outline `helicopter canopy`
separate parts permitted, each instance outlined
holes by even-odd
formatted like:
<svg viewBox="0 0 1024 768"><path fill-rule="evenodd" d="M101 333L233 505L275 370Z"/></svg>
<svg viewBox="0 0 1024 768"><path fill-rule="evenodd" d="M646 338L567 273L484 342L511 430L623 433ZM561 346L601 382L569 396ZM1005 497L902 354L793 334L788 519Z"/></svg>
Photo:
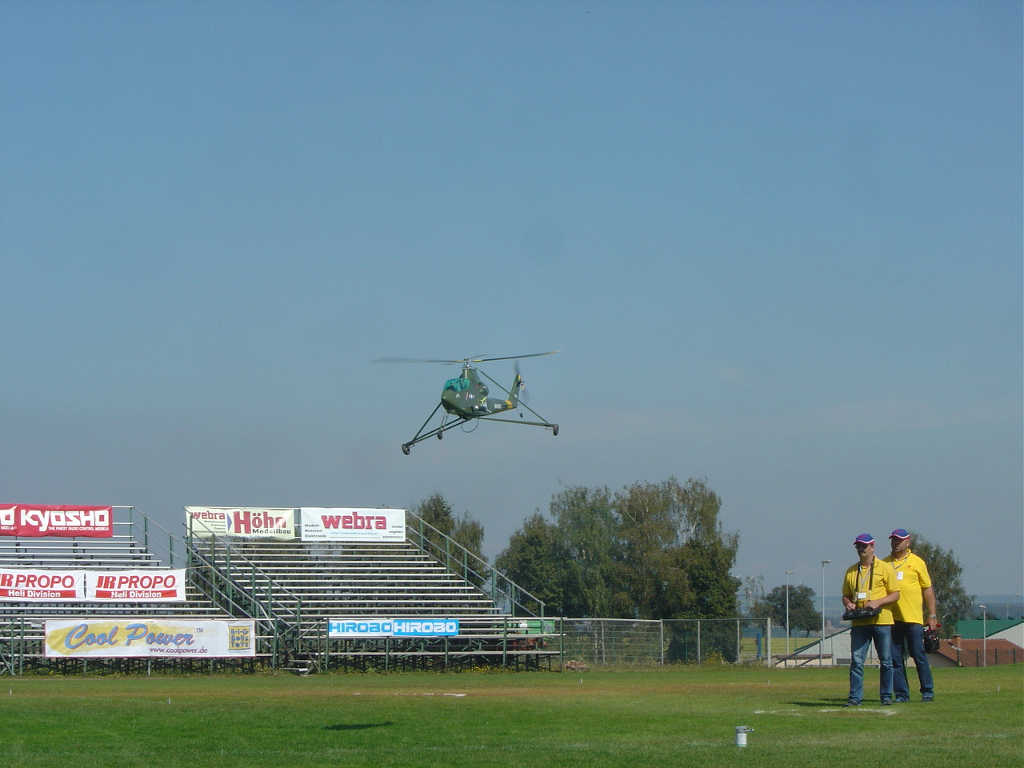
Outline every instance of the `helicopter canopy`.
<svg viewBox="0 0 1024 768"><path fill-rule="evenodd" d="M457 392L465 391L470 388L471 384L470 379L462 377L458 377L456 378L449 379L445 382L444 389L445 391L450 390Z"/></svg>

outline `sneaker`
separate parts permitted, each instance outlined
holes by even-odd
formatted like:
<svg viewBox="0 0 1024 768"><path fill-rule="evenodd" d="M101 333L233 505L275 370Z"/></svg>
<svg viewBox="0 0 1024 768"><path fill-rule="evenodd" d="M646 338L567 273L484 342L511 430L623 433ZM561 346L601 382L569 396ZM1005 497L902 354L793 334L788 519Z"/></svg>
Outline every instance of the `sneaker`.
<svg viewBox="0 0 1024 768"><path fill-rule="evenodd" d="M881 705L884 706L889 706L893 704L892 700L888 699L883 699L885 700L881 700Z"/></svg>
<svg viewBox="0 0 1024 768"><path fill-rule="evenodd" d="M893 701L896 703L901 704L905 703L909 703L909 699L907 698L897 698Z"/></svg>
<svg viewBox="0 0 1024 768"><path fill-rule="evenodd" d="M847 708L852 707L856 707L860 706L860 702L858 701L848 700L843 706Z"/></svg>
<svg viewBox="0 0 1024 768"><path fill-rule="evenodd" d="M935 698L931 695L926 695L928 696L922 696L922 702L927 703L933 702Z"/></svg>

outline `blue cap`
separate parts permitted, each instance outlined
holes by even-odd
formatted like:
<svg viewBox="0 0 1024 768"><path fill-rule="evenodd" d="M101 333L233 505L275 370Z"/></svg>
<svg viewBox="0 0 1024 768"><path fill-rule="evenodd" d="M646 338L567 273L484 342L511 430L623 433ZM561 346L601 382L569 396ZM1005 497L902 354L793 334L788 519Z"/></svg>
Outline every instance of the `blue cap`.
<svg viewBox="0 0 1024 768"><path fill-rule="evenodd" d="M901 528L897 528L892 531L889 538L906 539L910 538L909 532L905 529Z"/></svg>
<svg viewBox="0 0 1024 768"><path fill-rule="evenodd" d="M854 539L854 544L871 544L875 543L875 539L868 533L861 533Z"/></svg>

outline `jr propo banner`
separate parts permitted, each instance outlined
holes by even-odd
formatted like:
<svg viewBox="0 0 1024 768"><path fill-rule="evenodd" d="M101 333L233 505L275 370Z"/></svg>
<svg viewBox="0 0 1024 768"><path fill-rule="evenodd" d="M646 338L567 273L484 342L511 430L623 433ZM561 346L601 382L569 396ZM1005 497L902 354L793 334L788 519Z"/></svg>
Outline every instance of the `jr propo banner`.
<svg viewBox="0 0 1024 768"><path fill-rule="evenodd" d="M328 619L328 638L423 637L454 636L459 635L459 619L446 618L361 618Z"/></svg>
<svg viewBox="0 0 1024 768"><path fill-rule="evenodd" d="M405 511L401 509L361 508L336 508L304 507L300 509L301 519L301 540L307 541L378 542L401 542L405 540Z"/></svg>
<svg viewBox="0 0 1024 768"><path fill-rule="evenodd" d="M107 538L113 536L113 518L111 506L41 505L13 504L0 504L0 535L27 537L76 537Z"/></svg>
<svg viewBox="0 0 1024 768"><path fill-rule="evenodd" d="M25 569L0 569L0 602L185 602L186 569L123 570L117 571L78 570Z"/></svg>
<svg viewBox="0 0 1024 768"><path fill-rule="evenodd" d="M80 601L85 600L85 572L81 570L6 569L0 569L0 602L57 602Z"/></svg>
<svg viewBox="0 0 1024 768"><path fill-rule="evenodd" d="M185 587L187 569L149 569L151 570L86 571L86 600L96 602L186 602Z"/></svg>
<svg viewBox="0 0 1024 768"><path fill-rule="evenodd" d="M186 525L192 536L200 538L219 536L289 540L295 538L295 508L249 508L186 506Z"/></svg>
<svg viewBox="0 0 1024 768"><path fill-rule="evenodd" d="M84 619L46 620L45 625L45 656L51 658L169 657L174 658L250 657L255 656L255 629L253 620L179 620L166 618Z"/></svg>

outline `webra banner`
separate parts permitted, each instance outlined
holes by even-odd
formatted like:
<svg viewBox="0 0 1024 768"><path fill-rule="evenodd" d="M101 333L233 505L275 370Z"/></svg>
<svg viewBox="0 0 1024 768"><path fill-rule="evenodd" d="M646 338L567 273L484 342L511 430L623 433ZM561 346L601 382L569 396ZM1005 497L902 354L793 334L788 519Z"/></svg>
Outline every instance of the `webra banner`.
<svg viewBox="0 0 1024 768"><path fill-rule="evenodd" d="M82 619L46 620L45 625L45 656L49 658L110 658L133 657L207 658L220 657L253 657L255 653L255 629L253 620L180 620L164 618Z"/></svg>
<svg viewBox="0 0 1024 768"><path fill-rule="evenodd" d="M304 507L300 511L302 541L379 542L401 542L405 540L405 509L371 508L338 508Z"/></svg>
<svg viewBox="0 0 1024 768"><path fill-rule="evenodd" d="M56 602L81 601L85 599L85 572L81 570L6 569L0 569L0 602Z"/></svg>
<svg viewBox="0 0 1024 768"><path fill-rule="evenodd" d="M279 540L295 539L295 508L251 508L186 506L186 525L192 536L200 538L209 538L215 536L226 536L234 538L259 538Z"/></svg>
<svg viewBox="0 0 1024 768"><path fill-rule="evenodd" d="M50 505L0 504L0 535L27 537L76 537L105 538L112 537L113 529L112 506Z"/></svg>

